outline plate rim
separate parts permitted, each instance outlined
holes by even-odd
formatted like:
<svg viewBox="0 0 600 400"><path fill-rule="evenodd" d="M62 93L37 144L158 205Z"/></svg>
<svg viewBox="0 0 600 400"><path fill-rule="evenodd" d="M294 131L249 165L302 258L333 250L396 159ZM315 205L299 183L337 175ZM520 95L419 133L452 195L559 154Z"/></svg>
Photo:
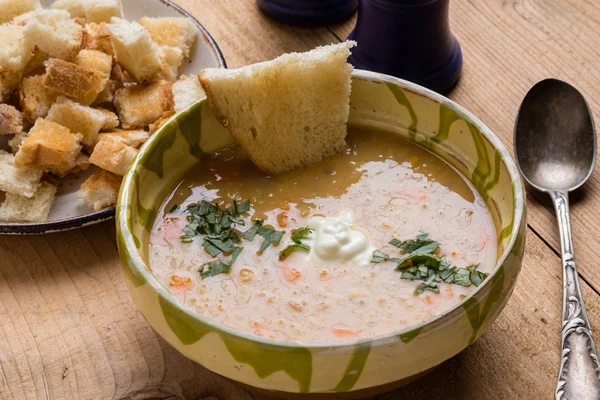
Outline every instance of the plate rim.
<svg viewBox="0 0 600 400"><path fill-rule="evenodd" d="M109 220L115 217L116 206L112 206L104 209L83 215L43 222L34 222L30 223L18 222L0 222L0 235L23 235L44 234L75 229ZM216 41L205 27L191 14L185 9L169 0L157 0L166 6L172 8L184 16L190 19L203 35L216 57L220 68L227 68L226 62L221 50Z"/></svg>

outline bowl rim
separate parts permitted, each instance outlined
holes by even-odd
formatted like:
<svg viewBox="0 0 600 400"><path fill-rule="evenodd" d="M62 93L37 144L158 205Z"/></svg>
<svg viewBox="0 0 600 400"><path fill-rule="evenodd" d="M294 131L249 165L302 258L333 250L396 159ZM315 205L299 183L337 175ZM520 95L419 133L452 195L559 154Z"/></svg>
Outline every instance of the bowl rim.
<svg viewBox="0 0 600 400"><path fill-rule="evenodd" d="M129 262L145 279L159 296L168 301L170 305L182 312L195 321L242 340L248 340L268 346L287 348L299 348L328 350L377 342L384 342L406 333L432 325L463 308L464 304L489 284L505 262L515 245L525 214L525 201L516 201L514 205L512 226L509 242L487 279L469 295L447 310L423 322L384 334L360 339L326 342L304 342L289 340L282 340L266 338L234 329L200 314L187 305L179 301L160 283L140 256L127 223L127 200L131 197L130 188L134 186L133 176L138 167L140 161L154 142L160 140L162 128L158 130L141 148L124 177L122 186L117 201L117 213L116 218L118 242L124 243L125 248L118 251L126 251ZM411 82L385 74L355 69L352 78L379 83L392 83L443 104L463 115L479 128L482 134L500 153L513 183L514 197L524 199L525 189L514 160L500 139L476 116L455 102L433 91ZM176 119L188 110L207 99L204 98L172 117L169 121Z"/></svg>
<svg viewBox="0 0 600 400"><path fill-rule="evenodd" d="M0 235L34 235L52 233L76 229L108 220L116 216L115 206L113 206L97 211L92 211L86 214L57 219L49 221L39 222L12 222L0 221ZM156 0L165 6L174 9L184 17L190 19L204 38L210 49L214 55L218 63L218 67L227 68L226 62L221 50L215 40L207 29L189 12L171 0Z"/></svg>

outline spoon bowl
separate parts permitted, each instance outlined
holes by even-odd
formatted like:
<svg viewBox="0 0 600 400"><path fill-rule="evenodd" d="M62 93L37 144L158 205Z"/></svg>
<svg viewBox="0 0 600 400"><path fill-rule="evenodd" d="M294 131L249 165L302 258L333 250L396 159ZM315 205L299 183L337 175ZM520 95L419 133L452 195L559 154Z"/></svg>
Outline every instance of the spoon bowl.
<svg viewBox="0 0 600 400"><path fill-rule="evenodd" d="M556 79L546 79L533 86L524 98L518 114L514 142L517 164L526 181L538 190L545 192L554 191L571 191L579 187L589 178L595 165L597 153L594 123L588 105L582 94L571 85Z"/></svg>

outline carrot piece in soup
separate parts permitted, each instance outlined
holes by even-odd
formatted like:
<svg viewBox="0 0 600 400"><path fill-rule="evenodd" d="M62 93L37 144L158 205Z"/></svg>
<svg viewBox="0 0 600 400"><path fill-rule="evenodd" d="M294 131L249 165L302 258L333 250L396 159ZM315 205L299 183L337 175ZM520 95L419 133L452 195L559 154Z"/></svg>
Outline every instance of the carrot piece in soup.
<svg viewBox="0 0 600 400"><path fill-rule="evenodd" d="M181 289L185 288L186 289L190 287L192 282L191 278L189 277L182 277L175 275L173 275L169 284L172 287Z"/></svg>
<svg viewBox="0 0 600 400"><path fill-rule="evenodd" d="M358 338L359 336L357 333L352 330L348 328L333 328L332 331L334 335L341 338L345 338L349 339L354 338Z"/></svg>
<svg viewBox="0 0 600 400"><path fill-rule="evenodd" d="M288 221L289 219L286 213L281 213L276 216L276 217L279 227L283 228L287 226L288 225Z"/></svg>

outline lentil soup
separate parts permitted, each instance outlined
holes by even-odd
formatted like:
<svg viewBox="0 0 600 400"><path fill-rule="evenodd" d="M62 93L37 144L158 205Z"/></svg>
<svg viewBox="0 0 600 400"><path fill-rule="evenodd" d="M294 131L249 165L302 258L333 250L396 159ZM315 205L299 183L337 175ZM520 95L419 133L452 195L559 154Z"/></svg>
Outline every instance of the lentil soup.
<svg viewBox="0 0 600 400"><path fill-rule="evenodd" d="M451 308L474 290L494 267L496 262L496 235L493 221L485 203L472 184L447 163L432 153L392 133L349 128L347 152L318 164L276 176L267 176L256 168L237 147L228 148L203 160L198 168L193 168L163 203L154 223L149 243L149 261L153 274L178 299L199 313L234 329L269 338L305 342L328 342L382 335L428 320ZM202 201L240 211L222 218L239 237L232 255L206 246L204 235L190 234L190 206ZM252 236L243 233L262 223L262 228ZM285 231L282 237L271 233ZM226 263L214 264L217 259Z"/></svg>

